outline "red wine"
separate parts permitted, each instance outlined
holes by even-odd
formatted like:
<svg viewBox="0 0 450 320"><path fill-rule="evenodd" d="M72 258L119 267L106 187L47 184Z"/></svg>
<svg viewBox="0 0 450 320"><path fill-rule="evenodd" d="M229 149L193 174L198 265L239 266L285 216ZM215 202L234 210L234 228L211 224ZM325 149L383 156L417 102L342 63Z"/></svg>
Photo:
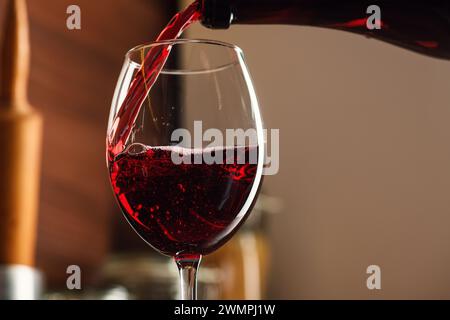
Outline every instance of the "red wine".
<svg viewBox="0 0 450 320"><path fill-rule="evenodd" d="M149 49L139 71L134 78L123 102L115 118L107 141L108 147L108 159L111 159L124 150L127 141L131 133L132 129L143 103L162 70L171 50L171 45L167 44L153 47ZM174 16L155 41L171 40L177 39L190 24L198 20L200 16L199 7L199 3L196 1L189 6L184 10Z"/></svg>
<svg viewBox="0 0 450 320"><path fill-rule="evenodd" d="M450 59L450 3L446 0L380 0L376 1L358 0L202 0L201 9L202 23L206 26L212 28L227 28L232 24L285 24L304 25L343 30L361 34L371 37L421 53L436 57ZM378 5L381 10L381 29L369 30L366 26L366 21L369 16L366 12L368 5Z"/></svg>
<svg viewBox="0 0 450 320"><path fill-rule="evenodd" d="M259 183L260 176L257 172L257 165L250 161L250 154L258 151L257 147L220 148L199 150L174 147L147 147L137 144L131 146L109 163L110 178L115 195L127 219L141 237L149 244L162 253L172 256L178 254L206 254L212 252L228 240L244 219L255 196ZM194 161L212 153L221 153L225 164L207 164L202 161ZM175 164L171 159L172 151L191 159L191 163ZM136 148L141 151L136 154Z"/></svg>

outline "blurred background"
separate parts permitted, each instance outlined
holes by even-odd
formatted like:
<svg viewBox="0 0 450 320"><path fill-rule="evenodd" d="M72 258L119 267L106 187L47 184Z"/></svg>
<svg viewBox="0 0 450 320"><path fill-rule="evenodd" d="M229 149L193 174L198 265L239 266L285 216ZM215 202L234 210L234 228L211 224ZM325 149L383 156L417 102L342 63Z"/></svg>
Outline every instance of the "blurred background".
<svg viewBox="0 0 450 320"><path fill-rule="evenodd" d="M427 57L356 35L337 31L291 26L236 26L226 31L213 31L196 24L184 37L222 40L238 45L243 49L258 95L266 127L280 129L280 172L265 178L262 196L247 224L229 244L205 260L200 273L200 298L342 299L450 299L450 196L450 157L448 120L450 116L450 62ZM81 297L172 298L176 296L177 274L175 265L147 247L128 225L122 216L110 189L105 161L105 135L110 104L125 52L135 45L152 41L174 13L189 2L172 0L78 0L82 15L82 29L71 31L66 28L66 9L72 2L64 0L28 1L31 43L30 101L44 116L44 136L37 250L37 266L45 275L49 298ZM80 265L82 272L82 292L68 292L66 268L72 264ZM366 267L379 264L382 274L382 290L367 290ZM2 20L4 0L0 0L0 24Z"/></svg>

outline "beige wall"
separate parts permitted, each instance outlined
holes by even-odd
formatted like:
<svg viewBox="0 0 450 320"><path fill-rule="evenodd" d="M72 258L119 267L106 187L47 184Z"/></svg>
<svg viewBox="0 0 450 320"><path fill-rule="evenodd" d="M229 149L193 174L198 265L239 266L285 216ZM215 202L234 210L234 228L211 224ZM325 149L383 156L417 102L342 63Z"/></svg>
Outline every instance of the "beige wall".
<svg viewBox="0 0 450 320"><path fill-rule="evenodd" d="M372 40L346 33L302 27L234 27L228 31L211 31L196 25L186 35L191 38L211 38L235 43L243 49L254 80L267 128L281 128L281 169L278 175L265 179L265 190L279 197L285 202L285 211L271 219L270 228L273 257L270 298L450 298L450 113L450 63L424 57ZM374 292L366 288L366 267L372 263L382 267L382 291Z"/></svg>

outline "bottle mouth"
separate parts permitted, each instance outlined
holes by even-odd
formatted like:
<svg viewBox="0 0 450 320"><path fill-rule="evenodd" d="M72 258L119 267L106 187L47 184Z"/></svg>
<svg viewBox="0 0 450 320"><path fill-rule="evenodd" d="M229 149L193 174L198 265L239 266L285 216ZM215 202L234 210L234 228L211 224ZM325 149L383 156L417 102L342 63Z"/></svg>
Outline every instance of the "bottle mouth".
<svg viewBox="0 0 450 320"><path fill-rule="evenodd" d="M202 17L201 21L203 25L209 28L218 29L227 29L230 27L233 17L230 2L229 0L201 0L201 13Z"/></svg>

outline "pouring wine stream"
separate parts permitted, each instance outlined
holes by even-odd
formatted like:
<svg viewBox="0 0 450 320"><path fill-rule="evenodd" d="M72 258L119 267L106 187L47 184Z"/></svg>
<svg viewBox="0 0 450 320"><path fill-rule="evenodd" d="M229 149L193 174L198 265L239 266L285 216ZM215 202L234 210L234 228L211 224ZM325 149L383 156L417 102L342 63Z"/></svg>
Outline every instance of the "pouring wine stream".
<svg viewBox="0 0 450 320"><path fill-rule="evenodd" d="M169 56L171 49L171 44L150 48L145 58L139 71L135 76L131 86L114 120L113 126L108 136L108 159L111 160L121 152L123 151L132 130L132 127L138 115L143 103L162 70ZM185 29L200 18L199 2L195 1L184 10L174 16L155 41L173 40L179 38Z"/></svg>

